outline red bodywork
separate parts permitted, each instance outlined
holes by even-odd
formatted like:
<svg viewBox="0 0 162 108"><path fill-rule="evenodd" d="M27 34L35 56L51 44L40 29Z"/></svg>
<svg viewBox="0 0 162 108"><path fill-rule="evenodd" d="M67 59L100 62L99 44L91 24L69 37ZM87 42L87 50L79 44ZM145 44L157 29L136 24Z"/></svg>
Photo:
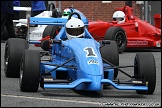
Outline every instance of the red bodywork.
<svg viewBox="0 0 162 108"><path fill-rule="evenodd" d="M161 47L161 26L157 26L160 28L153 26L147 22L142 20L139 18L135 16L133 16L132 11L133 9L128 6L124 6L126 7L116 9L119 10L123 11L126 15L126 22L122 24L116 24L118 23L114 21L106 22L100 20L98 21L89 21L89 23L88 30L91 34L97 41L105 39L104 38L105 34L109 27L115 26L119 26L125 30L127 38L127 48L140 48L159 47L157 48ZM161 24L161 16L160 14L160 19L154 21L156 21L155 24ZM135 24L138 24L138 27L135 26Z"/></svg>

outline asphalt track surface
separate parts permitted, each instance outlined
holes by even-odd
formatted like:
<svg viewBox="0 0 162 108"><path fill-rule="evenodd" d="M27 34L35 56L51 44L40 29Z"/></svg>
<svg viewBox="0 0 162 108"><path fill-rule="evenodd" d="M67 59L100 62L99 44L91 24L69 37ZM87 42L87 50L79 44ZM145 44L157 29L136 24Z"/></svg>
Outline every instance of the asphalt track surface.
<svg viewBox="0 0 162 108"><path fill-rule="evenodd" d="M119 58L121 67L122 66L129 65L133 65L134 63L134 58L136 53L139 52L152 52L155 58L156 64L156 87L155 91L153 95L142 95L138 94L133 90L118 90L114 88L111 86L107 86L103 91L99 92L77 92L70 89L51 89L43 90L43 89L39 87L38 92L34 93L28 92L21 92L19 88L19 79L17 78L6 78L4 72L4 53L5 43L1 43L1 107L117 107L130 106L139 107L137 106L144 107L160 107L161 105L161 50L159 51L152 51L144 50L140 51L140 50L127 51L119 55L120 59ZM129 79L129 78L121 73L120 72L117 78L120 79ZM133 75L133 68L128 68L126 69L122 69L128 72L129 74ZM30 49L38 49L33 46L31 44Z"/></svg>

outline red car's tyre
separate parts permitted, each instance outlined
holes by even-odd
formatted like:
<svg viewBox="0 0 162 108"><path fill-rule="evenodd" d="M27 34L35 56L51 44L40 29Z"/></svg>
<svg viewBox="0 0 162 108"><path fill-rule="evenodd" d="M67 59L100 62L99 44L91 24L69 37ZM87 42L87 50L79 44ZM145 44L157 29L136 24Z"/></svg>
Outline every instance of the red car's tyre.
<svg viewBox="0 0 162 108"><path fill-rule="evenodd" d="M19 77L20 73L20 61L22 57L23 53L24 50L28 48L27 41L23 39L17 38L9 38L6 43L5 49L4 60L4 72L7 78L8 77Z"/></svg>
<svg viewBox="0 0 162 108"><path fill-rule="evenodd" d="M22 61L21 59L20 74L20 81L19 79L20 85L20 90L24 92L35 92L37 91L39 86L40 72L40 55L39 51L33 50L25 50L23 56Z"/></svg>
<svg viewBox="0 0 162 108"><path fill-rule="evenodd" d="M119 66L119 53L117 45L115 41L111 41L110 39L110 44L102 44L102 41L99 41L100 45L101 46L100 51L102 58L103 58L109 62L116 66ZM116 67L114 70L114 78L115 80L118 74L118 70Z"/></svg>
<svg viewBox="0 0 162 108"><path fill-rule="evenodd" d="M116 41L117 44L119 49L119 53L121 53L126 50L127 42L127 37L125 32L124 29L120 27L114 27L116 26L112 27L108 28L108 29L105 34L104 40L112 40Z"/></svg>
<svg viewBox="0 0 162 108"><path fill-rule="evenodd" d="M43 38L48 37L46 36L50 36L51 39L54 39L56 35L57 35L60 30L59 26L48 25L47 27L46 25L46 29L45 27L43 34Z"/></svg>
<svg viewBox="0 0 162 108"><path fill-rule="evenodd" d="M156 68L155 61L154 57L152 53L148 53L149 52L145 53L137 53L134 60L134 65L138 65L134 67L134 74L135 78L142 78L142 80L147 81L148 81L148 89L147 91L143 91L137 90L135 91L139 94L152 94L154 92L156 84Z"/></svg>

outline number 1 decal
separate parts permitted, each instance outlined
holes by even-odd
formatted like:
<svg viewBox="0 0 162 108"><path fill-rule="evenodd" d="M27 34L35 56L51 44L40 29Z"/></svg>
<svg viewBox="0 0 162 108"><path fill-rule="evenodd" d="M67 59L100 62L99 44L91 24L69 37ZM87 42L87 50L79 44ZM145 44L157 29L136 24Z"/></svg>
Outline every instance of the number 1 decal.
<svg viewBox="0 0 162 108"><path fill-rule="evenodd" d="M86 57L97 57L97 55L95 53L93 48L91 47L87 47L83 49L85 50L83 51L86 51L87 55L86 53Z"/></svg>

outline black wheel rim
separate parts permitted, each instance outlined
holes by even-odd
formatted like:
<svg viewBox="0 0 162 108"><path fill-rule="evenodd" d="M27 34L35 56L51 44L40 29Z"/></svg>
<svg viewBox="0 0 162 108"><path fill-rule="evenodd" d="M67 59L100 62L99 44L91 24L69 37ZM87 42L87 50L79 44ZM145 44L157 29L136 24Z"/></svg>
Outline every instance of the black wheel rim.
<svg viewBox="0 0 162 108"><path fill-rule="evenodd" d="M116 36L116 39L115 40L118 46L119 47L123 46L123 45L125 42L125 35L122 31L118 31L116 34L115 38Z"/></svg>

